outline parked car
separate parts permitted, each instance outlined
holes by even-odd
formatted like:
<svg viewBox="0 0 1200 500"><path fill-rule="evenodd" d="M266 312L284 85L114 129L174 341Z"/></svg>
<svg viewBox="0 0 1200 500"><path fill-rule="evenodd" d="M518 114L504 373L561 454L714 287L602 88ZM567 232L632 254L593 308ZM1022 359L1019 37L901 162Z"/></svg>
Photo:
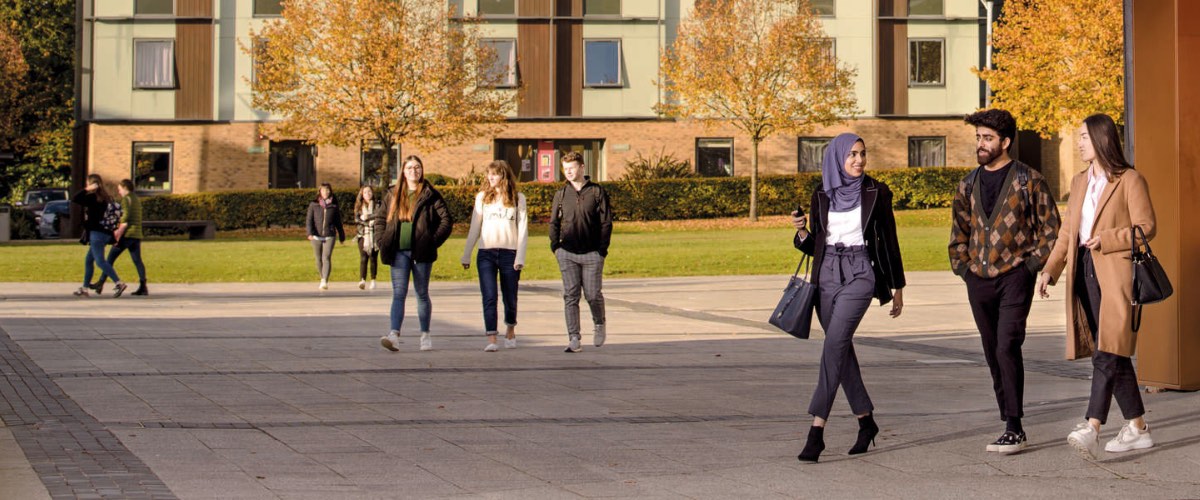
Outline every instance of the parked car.
<svg viewBox="0 0 1200 500"><path fill-rule="evenodd" d="M69 201L57 200L45 204L41 215L34 217L37 224L38 237L43 238L55 238L59 237L63 220L69 216L70 208Z"/></svg>
<svg viewBox="0 0 1200 500"><path fill-rule="evenodd" d="M69 200L68 190L64 188L43 188L41 189L33 189L26 191L24 200L15 204L18 207L30 211L36 216L40 216L46 204L52 201L65 201Z"/></svg>

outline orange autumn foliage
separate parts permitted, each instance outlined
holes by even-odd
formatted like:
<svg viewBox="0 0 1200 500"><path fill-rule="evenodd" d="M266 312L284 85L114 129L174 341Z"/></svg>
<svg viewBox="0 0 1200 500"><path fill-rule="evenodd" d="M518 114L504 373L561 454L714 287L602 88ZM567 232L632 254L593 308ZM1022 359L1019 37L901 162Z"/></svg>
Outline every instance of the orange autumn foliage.
<svg viewBox="0 0 1200 500"><path fill-rule="evenodd" d="M16 109L20 106L21 96L24 87L28 67L16 38L9 33L4 26L0 24L0 147L11 145L16 139L10 136L15 133L16 119L19 115Z"/></svg>

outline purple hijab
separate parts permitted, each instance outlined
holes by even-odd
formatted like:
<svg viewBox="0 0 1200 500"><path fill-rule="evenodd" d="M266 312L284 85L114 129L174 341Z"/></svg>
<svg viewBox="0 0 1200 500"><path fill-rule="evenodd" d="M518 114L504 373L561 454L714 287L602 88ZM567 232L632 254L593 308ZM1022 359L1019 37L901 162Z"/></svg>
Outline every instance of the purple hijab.
<svg viewBox="0 0 1200 500"><path fill-rule="evenodd" d="M852 133L843 133L832 139L825 151L822 163L822 180L823 190L831 200L830 210L834 212L844 212L852 210L861 204L861 188L863 176L853 177L846 173L844 169L845 160L855 143L863 139Z"/></svg>

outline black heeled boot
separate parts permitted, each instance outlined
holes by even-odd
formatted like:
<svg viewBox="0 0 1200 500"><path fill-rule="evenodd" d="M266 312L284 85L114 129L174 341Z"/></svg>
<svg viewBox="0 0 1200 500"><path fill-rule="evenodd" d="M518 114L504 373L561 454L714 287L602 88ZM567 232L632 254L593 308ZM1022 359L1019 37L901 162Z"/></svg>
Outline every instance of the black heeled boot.
<svg viewBox="0 0 1200 500"><path fill-rule="evenodd" d="M848 453L850 455L854 455L864 453L867 451L869 445L874 445L874 439L879 432L879 428L873 418L873 414L869 414L858 419L860 427L857 439L855 443Z"/></svg>
<svg viewBox="0 0 1200 500"><path fill-rule="evenodd" d="M805 446L801 452L797 457L800 462L807 462L816 463L821 453L825 448L823 436L824 427L812 426L809 431L808 437Z"/></svg>
<svg viewBox="0 0 1200 500"><path fill-rule="evenodd" d="M148 288L146 284L146 280L141 280L138 289L131 295L138 296L144 296L148 295Z"/></svg>

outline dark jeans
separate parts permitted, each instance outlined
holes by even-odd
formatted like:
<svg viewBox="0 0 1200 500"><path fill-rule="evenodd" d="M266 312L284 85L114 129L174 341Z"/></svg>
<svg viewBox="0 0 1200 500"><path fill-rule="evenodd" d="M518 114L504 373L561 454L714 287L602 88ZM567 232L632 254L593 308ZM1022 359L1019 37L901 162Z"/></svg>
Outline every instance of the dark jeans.
<svg viewBox="0 0 1200 500"><path fill-rule="evenodd" d="M132 261L138 273L140 281L144 283L146 280L146 273L140 250L142 240L133 238L124 237L111 247L108 253L107 261L111 267L124 251L128 250ZM109 277L106 273L100 277L99 285L102 286Z"/></svg>
<svg viewBox="0 0 1200 500"><path fill-rule="evenodd" d="M431 317L431 303L428 293L428 288L433 262L416 262L412 260L411 250L397 251L393 258L393 265L391 269L391 276L393 295L390 313L390 329L396 331L400 331L405 313L405 305L411 273L413 285L417 295L417 304L418 318L421 332L429 332Z"/></svg>
<svg viewBox="0 0 1200 500"><path fill-rule="evenodd" d="M104 250L105 246L111 242L112 235L104 232L96 231L89 231L89 245L88 252L85 258L85 271L83 283L86 288L91 282L94 272L94 267L99 266L103 275L111 276L115 281L120 282L120 279L109 261L105 260Z"/></svg>
<svg viewBox="0 0 1200 500"><path fill-rule="evenodd" d="M482 298L483 313L486 335L497 335L497 274L499 278L499 285L504 307L504 320L506 325L514 327L517 323L517 295L520 272L514 269L516 250L504 249L480 249L477 253L476 264Z"/></svg>
<svg viewBox="0 0 1200 500"><path fill-rule="evenodd" d="M1006 420L1010 417L1021 418L1023 414L1023 388L1024 378L1022 348L1026 335L1026 324L1034 292L1035 279L1033 274L1022 265L995 278L982 278L968 271L964 275L968 291L968 296L976 325L980 332L984 355L990 371L1001 420Z"/></svg>
<svg viewBox="0 0 1200 500"><path fill-rule="evenodd" d="M375 280L377 276L378 260L378 250L376 249L369 252L363 251L361 238L358 243L360 255L360 280L366 280L368 275L368 266L370 273L370 279Z"/></svg>
<svg viewBox="0 0 1200 500"><path fill-rule="evenodd" d="M1093 372L1090 399L1085 417L1098 419L1102 424L1106 423L1112 400L1115 397L1124 417L1128 420L1143 416L1145 411L1132 361L1129 357L1121 356L1096 349L1093 354ZM1094 343L1098 338L1101 292L1090 250L1080 246L1074 280L1074 290L1086 314L1086 318Z"/></svg>

